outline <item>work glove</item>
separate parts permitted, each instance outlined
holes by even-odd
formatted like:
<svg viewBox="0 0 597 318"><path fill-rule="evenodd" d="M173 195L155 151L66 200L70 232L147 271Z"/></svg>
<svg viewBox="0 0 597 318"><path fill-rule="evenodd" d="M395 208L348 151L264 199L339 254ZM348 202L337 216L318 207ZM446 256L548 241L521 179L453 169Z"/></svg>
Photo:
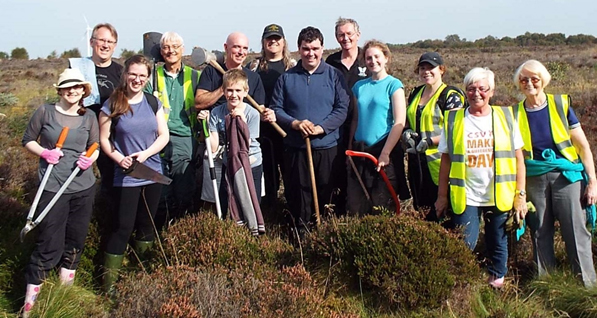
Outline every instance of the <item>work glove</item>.
<svg viewBox="0 0 597 318"><path fill-rule="evenodd" d="M83 152L79 157L76 163L78 167L82 170L86 170L92 165L94 161L91 157L87 157L85 154L85 152Z"/></svg>
<svg viewBox="0 0 597 318"><path fill-rule="evenodd" d="M402 142L406 145L408 144L409 140L413 140L416 138L418 138L418 133L417 133L411 129L407 129L403 131L401 138Z"/></svg>
<svg viewBox="0 0 597 318"><path fill-rule="evenodd" d="M54 164L54 165L58 163L60 158L64 155L62 151L59 149L55 148L51 150L45 149L44 149L40 155L40 157L44 159L50 164Z"/></svg>
<svg viewBox="0 0 597 318"><path fill-rule="evenodd" d="M416 147L416 151L419 153L424 153L429 147L433 145L433 141L429 138L424 138L420 140Z"/></svg>

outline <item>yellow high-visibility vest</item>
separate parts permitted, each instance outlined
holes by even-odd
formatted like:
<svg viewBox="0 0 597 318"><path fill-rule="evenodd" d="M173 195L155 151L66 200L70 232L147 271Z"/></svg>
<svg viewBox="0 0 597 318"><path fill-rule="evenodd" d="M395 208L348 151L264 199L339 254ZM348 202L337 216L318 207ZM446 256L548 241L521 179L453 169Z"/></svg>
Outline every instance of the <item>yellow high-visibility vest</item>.
<svg viewBox="0 0 597 318"><path fill-rule="evenodd" d="M575 163L579 163L579 157L570 139L568 121L567 117L570 105L570 97L567 95L557 95L547 94L547 101L551 134L556 147L563 156L570 161ZM524 106L524 100L514 106L514 111L521 133L524 142L523 151L525 159L533 159L533 154L531 134L529 126L528 119Z"/></svg>
<svg viewBox="0 0 597 318"><path fill-rule="evenodd" d="M512 209L516 188L516 174L517 170L513 131L514 125L513 111L511 107L491 106L492 110L493 141L494 155L494 200L499 211L508 211ZM465 187L466 173L466 148L464 132L464 120L465 108L456 111L448 112L445 127L446 139L451 162L449 177L450 189L450 195L453 212L457 214L463 213L466 207L467 200Z"/></svg>
<svg viewBox="0 0 597 318"><path fill-rule="evenodd" d="M200 73L188 66L184 66L182 70L184 75L183 83L184 109L187 114L193 133L197 123L197 119L194 113L194 107L195 93L194 89L198 83ZM156 90L158 93L158 97L163 105L166 122L167 121L171 110L168 94L165 82L165 77L164 66L160 65L157 69L157 86Z"/></svg>

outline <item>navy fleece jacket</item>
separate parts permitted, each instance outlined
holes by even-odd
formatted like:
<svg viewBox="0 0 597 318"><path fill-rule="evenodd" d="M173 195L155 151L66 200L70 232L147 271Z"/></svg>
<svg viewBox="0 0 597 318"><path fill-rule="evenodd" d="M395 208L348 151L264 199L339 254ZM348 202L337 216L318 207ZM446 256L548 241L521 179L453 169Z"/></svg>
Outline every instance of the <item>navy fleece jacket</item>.
<svg viewBox="0 0 597 318"><path fill-rule="evenodd" d="M349 97L344 78L340 71L322 61L316 70L311 74L304 69L300 61L297 65L280 76L275 86L270 105L276 115L277 121L288 134L284 139L285 145L295 148L305 148L305 143L300 132L291 128L293 120L303 120L307 119L314 124L322 127L325 133L315 136L311 136L311 144L313 149L326 149L336 146L339 138L338 128L344 123L348 112Z"/></svg>

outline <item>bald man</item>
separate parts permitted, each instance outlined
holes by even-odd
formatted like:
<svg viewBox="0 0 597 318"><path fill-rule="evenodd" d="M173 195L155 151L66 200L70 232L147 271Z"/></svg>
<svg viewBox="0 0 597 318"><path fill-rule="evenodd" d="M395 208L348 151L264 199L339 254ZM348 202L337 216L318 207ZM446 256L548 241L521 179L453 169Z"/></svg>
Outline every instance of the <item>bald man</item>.
<svg viewBox="0 0 597 318"><path fill-rule="evenodd" d="M242 69L246 74L248 78L249 90L249 94L258 104L263 105L265 102L265 91L260 76L244 66L249 47L249 42L247 36L239 32L235 32L230 34L224 44L225 58L224 65L220 64L224 70L235 69ZM204 110L210 110L217 106L226 103L222 87L222 74L216 69L209 64L201 74L195 97L195 107L197 111ZM215 203L215 196L211 185L211 181L208 168L205 159L203 165L203 185L201 199L207 202ZM221 175L220 171L221 165L221 159L218 155L214 161L216 170L216 179L219 187ZM226 210L222 213L226 216ZM200 148L205 149L203 144ZM260 193L260 189L256 189Z"/></svg>
<svg viewBox="0 0 597 318"><path fill-rule="evenodd" d="M224 44L225 58L225 63L221 65L224 70L235 69L241 69L247 74L249 83L249 95L254 98L257 103L261 105L265 103L265 91L260 76L256 73L244 67L249 47L249 42L247 37L243 33L235 32L230 34ZM222 74L209 64L203 71L200 77L198 88L196 92L195 103L195 108L198 110L211 109L226 102L222 88Z"/></svg>

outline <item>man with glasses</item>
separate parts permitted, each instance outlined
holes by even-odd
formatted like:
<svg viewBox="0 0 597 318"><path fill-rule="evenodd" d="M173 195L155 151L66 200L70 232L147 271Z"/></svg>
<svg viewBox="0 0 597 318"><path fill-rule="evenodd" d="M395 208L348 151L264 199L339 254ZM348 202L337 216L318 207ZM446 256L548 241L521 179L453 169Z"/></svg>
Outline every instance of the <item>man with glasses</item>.
<svg viewBox="0 0 597 318"><path fill-rule="evenodd" d="M341 71L346 81L350 101L346 120L340 129L340 138L338 148L338 160L345 163L346 157L344 154L345 150L351 147L354 131L351 132L351 124L353 119L356 120L354 114L356 109L352 97L352 86L359 80L369 77L364 59L362 58L361 49L358 45L360 34L359 26L355 19L341 17L336 21L335 28L335 33L336 39L341 48L341 50L327 57L326 62ZM335 178L335 187L340 190L334 201L336 207L336 211L341 214L345 212L345 207L347 187L347 178L345 165L337 164L338 170L334 173L339 177Z"/></svg>
<svg viewBox="0 0 597 318"><path fill-rule="evenodd" d="M249 94L258 104L263 105L265 102L265 91L260 76L244 66L249 48L249 40L243 33L235 32L230 34L224 44L225 58L224 64L220 64L224 70L237 69L242 69L246 74L248 78L249 90ZM195 107L197 111L210 110L217 106L227 103L224 95L222 86L223 80L223 75L210 64L203 71L200 78L195 98ZM208 202L215 203L215 195L210 185L209 171L204 168L203 185L201 199ZM216 170L216 178L219 187L221 174L219 171L221 167L221 162L215 159ZM206 159L203 167L208 167ZM257 188L257 192L260 194L261 190ZM205 112L201 112L206 118ZM221 144L224 141L222 137ZM227 211L223 211L224 215Z"/></svg>
<svg viewBox="0 0 597 318"><path fill-rule="evenodd" d="M109 97L116 87L120 84L123 67L112 60L112 56L116 47L118 39L118 34L115 28L109 23L102 23L95 26L93 29L91 38L89 39L92 50L92 57L74 58L69 59L70 67L79 69L82 73L86 81L89 81L92 85L91 95L84 99L84 106L92 110L99 116L101 106ZM108 193L112 188L114 171L114 166L113 161L102 153L96 162L101 175L101 189L103 193Z"/></svg>
<svg viewBox="0 0 597 318"><path fill-rule="evenodd" d="M184 51L184 43L182 37L174 32L165 32L160 39L160 52L164 60L164 65L157 66L156 75L156 89L148 82L145 92L157 91L157 96L162 102L171 140L161 152L162 166L164 174L172 179L172 183L163 189L159 208L156 217L156 226L161 227L166 222L182 216L187 212L191 212L195 188L196 157L197 145L195 138L195 133L199 128L197 124L194 99L199 80L199 72L181 63Z"/></svg>

